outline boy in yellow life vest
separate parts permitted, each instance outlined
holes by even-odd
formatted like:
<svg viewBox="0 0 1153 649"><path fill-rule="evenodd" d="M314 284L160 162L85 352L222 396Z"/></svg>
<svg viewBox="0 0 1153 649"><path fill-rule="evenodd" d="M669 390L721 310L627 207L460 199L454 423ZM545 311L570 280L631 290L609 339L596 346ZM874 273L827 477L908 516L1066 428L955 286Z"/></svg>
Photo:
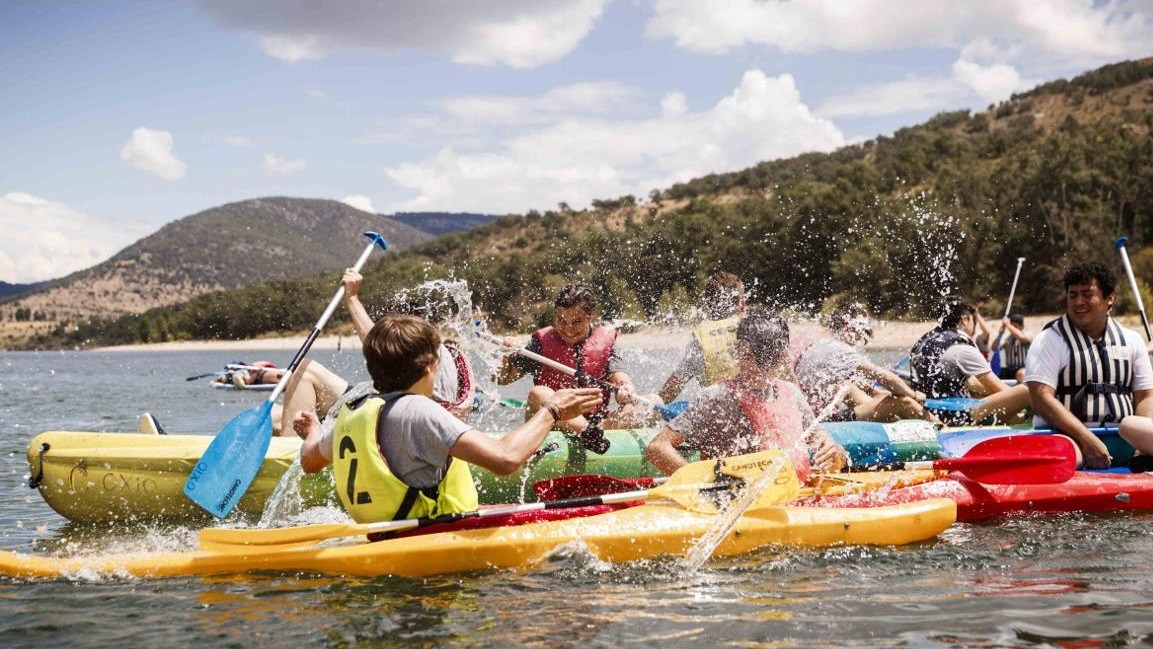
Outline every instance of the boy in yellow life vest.
<svg viewBox="0 0 1153 649"><path fill-rule="evenodd" d="M743 282L734 274L717 270L706 283L703 294L704 308L709 319L694 328L691 338L677 367L657 393L663 403L670 403L678 396L690 380L697 379L701 387L706 387L720 380L733 377L737 372L737 361L735 356L737 324L745 309L745 298Z"/></svg>
<svg viewBox="0 0 1153 649"><path fill-rule="evenodd" d="M554 424L600 405L600 389L592 388L557 390L535 415L520 426L497 438L479 431L454 416L431 398L439 361L440 335L430 323L414 316L392 314L380 318L365 337L363 351L375 392L343 405L331 429L323 431L314 411L304 409L292 419L293 430L304 439L299 456L305 472L317 472L332 463L339 496L348 513L359 522L372 522L473 511L479 503L468 466L473 463L501 476L518 470L539 446Z"/></svg>

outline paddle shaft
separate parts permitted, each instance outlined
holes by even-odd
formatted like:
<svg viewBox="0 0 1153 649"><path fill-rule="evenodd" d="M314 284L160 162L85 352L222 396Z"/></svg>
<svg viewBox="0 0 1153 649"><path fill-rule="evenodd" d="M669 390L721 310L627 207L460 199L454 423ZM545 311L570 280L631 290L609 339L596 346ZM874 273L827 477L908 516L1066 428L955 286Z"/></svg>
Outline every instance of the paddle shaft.
<svg viewBox="0 0 1153 649"><path fill-rule="evenodd" d="M301 347L285 369L279 381L267 400L274 403L286 387L294 372L303 360L325 325L341 302L346 291L345 286L341 284L330 302L309 334ZM379 245L382 250L387 251L388 244L380 234L375 232L364 232L364 236L369 237L370 241L353 267L353 270L359 272L371 255L373 249Z"/></svg>
<svg viewBox="0 0 1153 649"><path fill-rule="evenodd" d="M1003 317L1008 318L1011 312L1011 308L1023 263L1025 258L1020 256L1017 260L1017 265ZM993 350L993 354L997 360L997 367L993 369L996 374L1001 369L999 360L1000 356L1001 343L1004 332L1004 326L1002 326L994 343Z"/></svg>
<svg viewBox="0 0 1153 649"><path fill-rule="evenodd" d="M594 382L597 386L607 390L614 394L618 391L619 387L607 381L595 378L583 373L578 373L575 369L549 358L531 351L526 348L515 349L515 353L538 363L579 379L586 379ZM639 395L634 394L634 399L639 402L662 412L663 404L656 403ZM492 334L477 332L477 335L497 345L503 345L503 341Z"/></svg>
<svg viewBox="0 0 1153 649"><path fill-rule="evenodd" d="M1127 237L1120 237L1115 244L1115 247L1119 252L1135 300L1137 305L1147 339L1153 342L1153 333L1151 333L1150 326L1143 302L1127 252L1125 245L1128 239Z"/></svg>
<svg viewBox="0 0 1153 649"><path fill-rule="evenodd" d="M524 504L428 517L360 524L345 523L312 525L296 528L280 528L248 530L224 528L208 528L200 532L201 542L233 545L266 546L322 540L344 536L397 532L421 528L436 524L450 523L468 519L497 517L529 512L641 501L663 496L662 487L656 488ZM745 483L742 479L733 479L699 485L700 491L723 491Z"/></svg>

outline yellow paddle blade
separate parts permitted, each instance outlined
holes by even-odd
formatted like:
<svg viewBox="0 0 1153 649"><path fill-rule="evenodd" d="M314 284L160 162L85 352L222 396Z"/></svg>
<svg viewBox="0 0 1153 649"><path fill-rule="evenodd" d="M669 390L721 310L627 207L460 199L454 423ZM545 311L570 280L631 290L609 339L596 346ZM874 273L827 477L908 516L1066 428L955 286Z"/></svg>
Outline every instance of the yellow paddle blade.
<svg viewBox="0 0 1153 649"><path fill-rule="evenodd" d="M760 491L751 507L770 507L794 500L799 496L801 487L791 462L778 451L774 450L692 463L678 469L665 484L650 490L650 497L669 499L693 512L715 514L747 488L762 479L766 471L774 471L774 476L765 488Z"/></svg>
<svg viewBox="0 0 1153 649"><path fill-rule="evenodd" d="M290 544L319 541L336 537L366 534L375 530L367 524L345 523L324 523L283 528L253 529L207 528L199 532L200 546L205 549L212 549L223 544L237 546L254 546Z"/></svg>

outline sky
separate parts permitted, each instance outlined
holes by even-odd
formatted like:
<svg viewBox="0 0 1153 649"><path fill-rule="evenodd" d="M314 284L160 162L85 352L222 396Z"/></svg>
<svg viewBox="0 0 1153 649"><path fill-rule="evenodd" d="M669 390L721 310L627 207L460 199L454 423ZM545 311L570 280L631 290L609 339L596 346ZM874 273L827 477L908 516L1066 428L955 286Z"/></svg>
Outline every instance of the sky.
<svg viewBox="0 0 1153 649"><path fill-rule="evenodd" d="M327 0L0 0L0 282L23 283L52 279L96 264L171 221L230 202L272 195L333 199L373 212L426 211L521 213L632 195L642 199L677 182L811 151L828 151L920 123L943 110L980 110L1045 81L1073 76L1108 63L1153 55L1153 2L1072 0L475 0L411 1Z"/></svg>

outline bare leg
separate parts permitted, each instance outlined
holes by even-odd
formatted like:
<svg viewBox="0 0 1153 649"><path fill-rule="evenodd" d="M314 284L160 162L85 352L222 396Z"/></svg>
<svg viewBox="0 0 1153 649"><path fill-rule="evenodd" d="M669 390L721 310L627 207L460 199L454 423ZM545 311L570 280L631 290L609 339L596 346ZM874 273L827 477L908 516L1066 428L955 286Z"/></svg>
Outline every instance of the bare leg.
<svg viewBox="0 0 1153 649"><path fill-rule="evenodd" d="M290 379L285 391L284 404L281 420L281 435L293 435L292 421L300 411L311 411L321 417L330 409L337 399L348 387L348 383L336 374L319 363L305 359Z"/></svg>
<svg viewBox="0 0 1153 649"><path fill-rule="evenodd" d="M929 421L935 425L942 425L937 417L920 403L911 397L898 397L884 390L877 390L875 394L866 401L854 407L854 412L858 421L892 422L904 419L923 419Z"/></svg>
<svg viewBox="0 0 1153 649"><path fill-rule="evenodd" d="M1137 415L1131 415L1121 419L1119 433L1122 438L1135 448L1140 455L1153 455L1153 418Z"/></svg>
<svg viewBox="0 0 1153 649"><path fill-rule="evenodd" d="M992 415L1001 423L1012 424L1024 421L1023 411L1030 405L1028 386L1023 383L990 395L982 400L979 405L971 409L970 413L974 422L981 422Z"/></svg>

